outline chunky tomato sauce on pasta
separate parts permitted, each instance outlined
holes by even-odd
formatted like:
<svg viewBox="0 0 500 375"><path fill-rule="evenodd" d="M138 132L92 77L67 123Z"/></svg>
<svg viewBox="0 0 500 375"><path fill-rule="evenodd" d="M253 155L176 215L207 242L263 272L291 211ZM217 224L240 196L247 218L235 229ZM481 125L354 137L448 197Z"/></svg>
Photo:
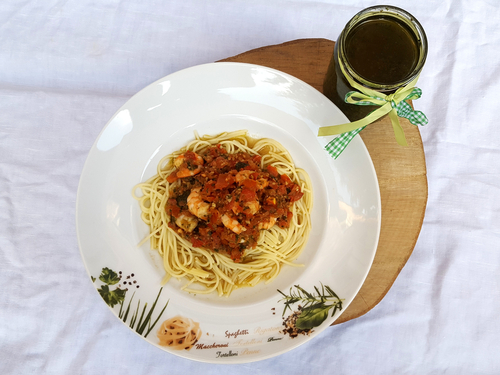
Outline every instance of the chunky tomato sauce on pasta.
<svg viewBox="0 0 500 375"><path fill-rule="evenodd" d="M195 247L200 247L227 254L236 262L240 262L246 249L255 247L261 231L276 225L282 228L288 228L292 219L292 205L303 196L300 187L284 174L280 174L274 166L260 167L261 156L242 152L231 154L219 145L208 147L201 156L192 151L187 151L174 160L176 168L166 179L170 184L170 192L166 207L170 220L168 225Z"/></svg>

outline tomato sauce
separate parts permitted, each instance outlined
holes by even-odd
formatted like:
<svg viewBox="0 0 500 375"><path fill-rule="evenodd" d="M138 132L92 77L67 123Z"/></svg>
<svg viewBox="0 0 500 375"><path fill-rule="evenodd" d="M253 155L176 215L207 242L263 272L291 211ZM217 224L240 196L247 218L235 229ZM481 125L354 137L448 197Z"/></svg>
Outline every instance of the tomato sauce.
<svg viewBox="0 0 500 375"><path fill-rule="evenodd" d="M166 179L173 182L166 208L166 210L171 219L169 226L191 243L193 247L199 247L227 254L236 262L240 262L245 250L256 246L261 230L269 229L274 223L282 228L288 228L292 219L292 204L303 196L300 186L295 183L286 175L280 175L275 167L260 168L261 156L242 152L230 154L218 144L208 148L201 156L204 161L200 171L191 177L178 178L175 171ZM188 206L188 198L193 189L198 189L201 200L209 204L207 220L199 219L194 230L188 231L176 225L176 219L184 215L191 215ZM243 228L239 234L225 226L222 221L224 215L237 222ZM185 163L188 167L194 157L188 150Z"/></svg>

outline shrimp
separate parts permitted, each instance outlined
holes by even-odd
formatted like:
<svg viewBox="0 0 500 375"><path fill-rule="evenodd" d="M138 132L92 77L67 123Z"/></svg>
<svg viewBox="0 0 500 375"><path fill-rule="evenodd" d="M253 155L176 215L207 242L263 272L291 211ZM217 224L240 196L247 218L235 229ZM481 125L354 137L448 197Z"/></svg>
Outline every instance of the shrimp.
<svg viewBox="0 0 500 375"><path fill-rule="evenodd" d="M232 218L225 214L221 217L222 222L224 226L232 231L237 234L239 234L244 231L246 231L246 228L241 225L236 219Z"/></svg>
<svg viewBox="0 0 500 375"><path fill-rule="evenodd" d="M190 213L186 212L182 212L176 219L176 223L179 227L188 232L192 232L196 227L198 224L198 219Z"/></svg>
<svg viewBox="0 0 500 375"><path fill-rule="evenodd" d="M238 184L241 185L245 180L250 179L250 177L253 173L257 173L255 171L249 170L241 170L236 174L235 179ZM256 186L257 190L261 190L268 186L268 180L264 178L260 178L254 181L256 181Z"/></svg>
<svg viewBox="0 0 500 375"><path fill-rule="evenodd" d="M263 221L258 224L258 228L259 230L264 229L269 229L275 225L277 219L273 216L269 216L266 220Z"/></svg>
<svg viewBox="0 0 500 375"><path fill-rule="evenodd" d="M259 211L260 207L260 206L259 202L255 200L256 201L252 201L244 202L243 214L244 213L250 216L254 215Z"/></svg>
<svg viewBox="0 0 500 375"><path fill-rule="evenodd" d="M249 179L251 174L256 172L249 170L241 170L236 174L235 179L238 184L241 184L242 181L246 179Z"/></svg>
<svg viewBox="0 0 500 375"><path fill-rule="evenodd" d="M191 151L187 151L186 153L181 154L174 159L174 165L178 170L176 174L176 178L181 178L190 177L195 175L201 172L204 161L202 157L196 153Z"/></svg>
<svg viewBox="0 0 500 375"><path fill-rule="evenodd" d="M202 200L200 192L201 188L196 188L191 190L191 192L187 199L188 208L190 213L203 220L208 220L210 204Z"/></svg>
<svg viewBox="0 0 500 375"><path fill-rule="evenodd" d="M248 216L252 216L256 214L259 210L260 208L260 204L257 200L253 200L251 201L247 201L242 203L243 207L237 204L235 205L231 208L233 212L237 215L242 212L243 213Z"/></svg>

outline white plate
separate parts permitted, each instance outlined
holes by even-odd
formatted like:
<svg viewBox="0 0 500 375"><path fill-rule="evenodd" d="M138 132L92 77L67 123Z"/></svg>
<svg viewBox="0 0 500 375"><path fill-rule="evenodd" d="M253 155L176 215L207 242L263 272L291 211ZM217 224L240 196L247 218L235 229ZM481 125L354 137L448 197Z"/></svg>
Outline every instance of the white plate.
<svg viewBox="0 0 500 375"><path fill-rule="evenodd" d="M278 289L286 294L297 291L294 284L315 295L315 287L328 286L342 299L344 312L358 292L372 264L379 237L381 218L380 194L373 164L360 137L356 137L338 159L333 160L323 148L332 138L316 136L319 127L348 121L344 115L323 95L307 84L285 73L260 66L237 63L214 63L194 67L174 73L150 85L131 98L112 118L104 128L90 151L81 176L77 200L76 222L80 251L93 283L114 314L147 341L171 353L194 360L217 363L240 363L260 360L281 354L313 338L332 323L342 312L330 310L326 320L307 334L300 334L295 338L283 333L283 319L291 315L291 309L282 317L284 303ZM314 195L312 230L307 245L298 260L304 267L284 267L278 278L269 284L237 290L229 297L192 295L180 290L183 281L172 280L162 288L161 281L164 273L160 257L146 245L136 246L149 230L141 220L138 204L131 196L133 186L155 174L158 162L165 155L180 148L193 139L195 129L201 135L246 128L254 138L269 137L281 142L291 153L297 166L306 169L312 178ZM195 346L188 350L177 350L159 345L158 330L163 322L178 315L193 323L198 323L201 336ZM294 312L303 303L299 302L291 306ZM148 303L140 325L141 314Z"/></svg>

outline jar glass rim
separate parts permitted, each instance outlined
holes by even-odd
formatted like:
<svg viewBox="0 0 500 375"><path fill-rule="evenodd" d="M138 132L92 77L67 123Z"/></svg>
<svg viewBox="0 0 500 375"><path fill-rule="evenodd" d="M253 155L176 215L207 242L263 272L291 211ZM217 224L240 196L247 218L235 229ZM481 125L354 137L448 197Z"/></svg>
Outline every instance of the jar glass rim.
<svg viewBox="0 0 500 375"><path fill-rule="evenodd" d="M426 60L428 47L427 46L427 40L425 32L422 26L416 18L408 12L398 7L387 5L376 5L362 10L352 17L343 30L338 41L339 46L339 51L338 58L343 65L347 73L356 81L364 86L380 91L387 91L396 89L405 85L414 79L421 71ZM402 80L389 84L383 84L372 82L361 76L350 66L344 54L345 47L344 43L347 35L354 27L366 19L375 16L383 16L395 18L409 26L411 30L414 34L419 44L419 58L412 72Z"/></svg>

